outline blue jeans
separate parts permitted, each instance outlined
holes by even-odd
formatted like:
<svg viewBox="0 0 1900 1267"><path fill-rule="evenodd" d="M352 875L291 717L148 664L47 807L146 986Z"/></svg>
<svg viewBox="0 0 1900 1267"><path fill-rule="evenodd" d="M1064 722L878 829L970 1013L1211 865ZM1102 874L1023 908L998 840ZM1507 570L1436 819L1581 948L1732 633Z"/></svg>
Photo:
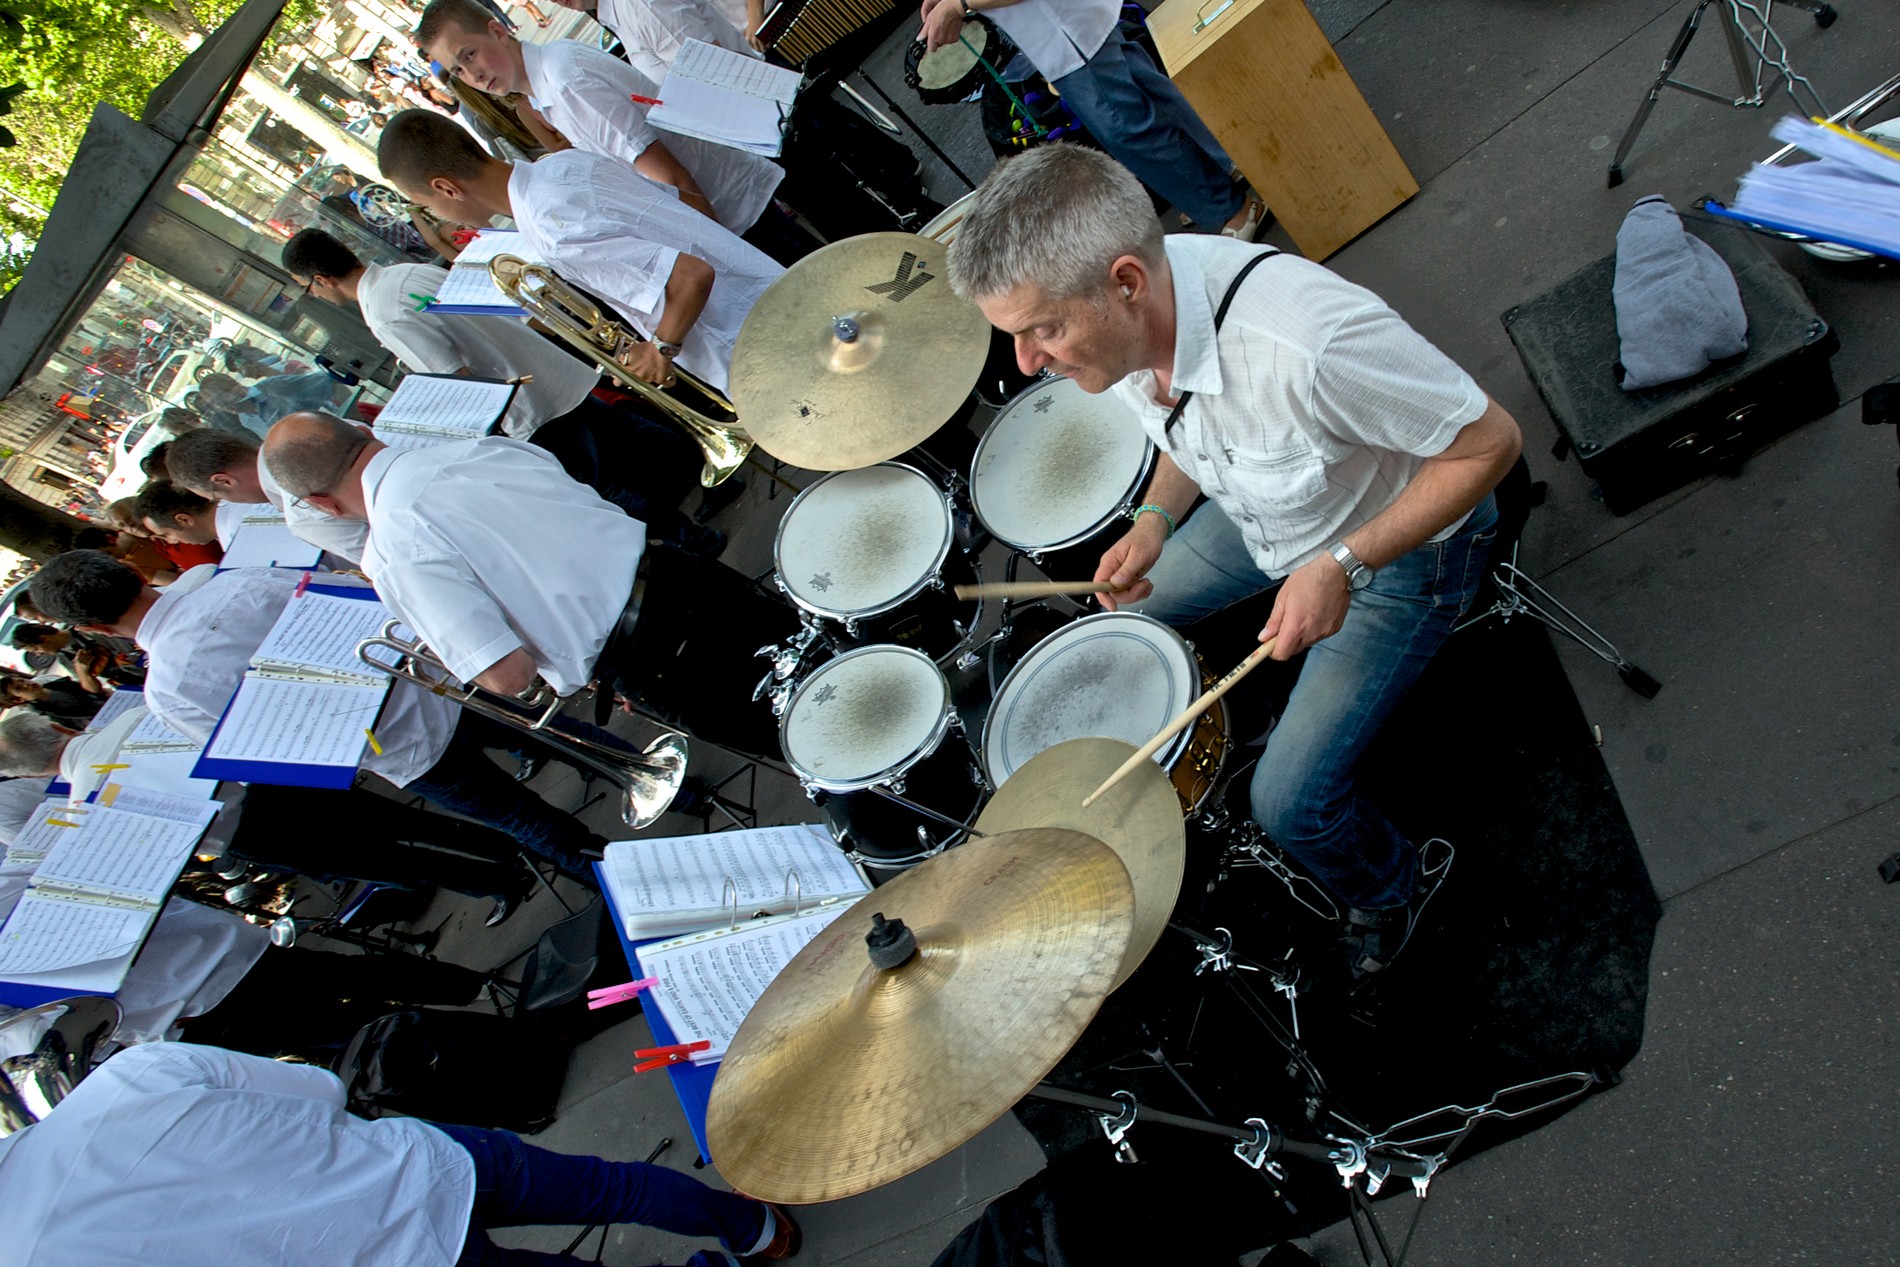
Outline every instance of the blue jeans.
<svg viewBox="0 0 1900 1267"><path fill-rule="evenodd" d="M1126 25L1118 23L1097 53L1080 68L1052 82L1068 108L1106 152L1204 228L1216 228L1241 210L1246 194L1231 178L1232 162L1173 82L1156 67L1144 48L1130 39Z"/></svg>
<svg viewBox="0 0 1900 1267"><path fill-rule="evenodd" d="M1356 788L1355 767L1381 728L1471 602L1483 578L1497 526L1494 500L1487 495L1453 537L1424 545L1380 569L1369 587L1354 594L1342 629L1310 648L1293 692L1261 755L1250 790L1254 817L1268 835L1349 906L1376 910L1408 901L1419 882L1416 850ZM1170 624L1187 624L1279 584L1257 568L1232 522L1214 503L1206 503L1172 537L1149 576L1156 594L1132 608Z"/></svg>
<svg viewBox="0 0 1900 1267"><path fill-rule="evenodd" d="M485 1233L490 1228L545 1224L570 1225L635 1223L683 1235L717 1238L734 1255L753 1250L765 1229L765 1207L757 1201L715 1189L691 1177L657 1165L555 1153L526 1143L513 1133L456 1125L432 1124L469 1152L475 1166L475 1195L468 1234L457 1267L530 1267L537 1264L583 1264L578 1257L494 1246ZM690 1257L690 1267L730 1267L730 1257L702 1250Z"/></svg>
<svg viewBox="0 0 1900 1267"><path fill-rule="evenodd" d="M484 749L516 750L543 747L523 733L485 716L464 711L442 759L403 789L418 794L440 807L506 833L530 852L552 860L567 874L592 887L592 872L580 851L601 848L601 840L572 815L547 803L495 764ZM619 746L626 746L609 735L608 740Z"/></svg>

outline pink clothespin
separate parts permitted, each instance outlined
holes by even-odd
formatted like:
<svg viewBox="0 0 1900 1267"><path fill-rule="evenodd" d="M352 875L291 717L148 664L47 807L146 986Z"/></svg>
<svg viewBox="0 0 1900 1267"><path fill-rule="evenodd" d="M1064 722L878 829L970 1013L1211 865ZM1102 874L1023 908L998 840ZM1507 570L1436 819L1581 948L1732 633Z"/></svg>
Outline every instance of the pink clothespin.
<svg viewBox="0 0 1900 1267"><path fill-rule="evenodd" d="M306 570L302 575L295 589L293 597L298 598L302 597L306 592L312 580L312 573Z"/></svg>
<svg viewBox="0 0 1900 1267"><path fill-rule="evenodd" d="M622 985L602 988L590 991L588 1009L592 1010L633 999L639 994L657 983L657 977L647 977Z"/></svg>

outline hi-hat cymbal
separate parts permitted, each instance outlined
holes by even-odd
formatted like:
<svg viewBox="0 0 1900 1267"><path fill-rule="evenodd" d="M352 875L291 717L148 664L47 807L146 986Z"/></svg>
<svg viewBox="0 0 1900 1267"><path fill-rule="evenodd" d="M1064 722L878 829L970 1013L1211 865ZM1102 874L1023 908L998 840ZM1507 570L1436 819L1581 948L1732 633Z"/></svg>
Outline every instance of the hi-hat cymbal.
<svg viewBox="0 0 1900 1267"><path fill-rule="evenodd" d="M864 1192L922 1167L970 1139L1028 1092L1067 1052L1098 1009L1126 949L1135 897L1126 869L1111 848L1076 831L1036 829L974 839L900 875L860 901L792 959L749 1012L720 1064L705 1122L713 1160L728 1183L760 1199L794 1203L828 1200ZM915 937L916 954L900 966L883 970L872 964L865 940L876 913L904 923Z"/></svg>
<svg viewBox="0 0 1900 1267"><path fill-rule="evenodd" d="M1128 947L1110 990L1120 987L1159 941L1178 897L1185 867L1186 827L1179 800L1167 774L1153 762L1145 762L1085 809L1081 801L1135 751L1134 745L1114 739L1081 738L1054 745L1018 768L995 793L976 822L976 830L993 835L1030 828L1066 828L1091 835L1114 849L1128 869L1135 892L1133 927Z"/></svg>
<svg viewBox="0 0 1900 1267"><path fill-rule="evenodd" d="M746 318L734 349L728 389L743 427L760 448L787 463L810 471L853 470L890 459L912 448L935 432L963 403L980 375L989 344L989 325L977 308L955 296L945 275L945 246L911 234L889 232L862 235L829 244L793 265L761 295Z"/></svg>

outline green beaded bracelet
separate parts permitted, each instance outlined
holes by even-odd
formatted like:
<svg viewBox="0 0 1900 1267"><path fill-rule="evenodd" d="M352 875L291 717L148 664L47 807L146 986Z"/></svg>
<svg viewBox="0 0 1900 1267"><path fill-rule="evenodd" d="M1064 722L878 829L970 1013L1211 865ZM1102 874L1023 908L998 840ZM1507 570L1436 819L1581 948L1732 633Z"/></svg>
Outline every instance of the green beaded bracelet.
<svg viewBox="0 0 1900 1267"><path fill-rule="evenodd" d="M1139 516L1145 512L1152 512L1161 516L1168 527L1168 538L1175 534L1177 527L1174 517L1162 507L1152 504L1143 504L1135 509L1131 517L1138 520Z"/></svg>

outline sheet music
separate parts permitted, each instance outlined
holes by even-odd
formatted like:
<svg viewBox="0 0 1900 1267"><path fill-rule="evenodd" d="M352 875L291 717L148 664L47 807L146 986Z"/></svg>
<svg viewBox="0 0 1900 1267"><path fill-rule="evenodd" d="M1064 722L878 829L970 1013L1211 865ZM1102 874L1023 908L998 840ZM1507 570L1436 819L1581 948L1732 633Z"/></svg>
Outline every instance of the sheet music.
<svg viewBox="0 0 1900 1267"><path fill-rule="evenodd" d="M869 884L820 826L803 824L766 827L693 836L612 842L605 851L604 868L612 894L631 935L641 930L683 926L680 920L666 920L667 914L719 912L728 877L737 885L741 917L763 908L786 909L794 900L787 895L786 873L796 871L801 900L868 892Z"/></svg>
<svg viewBox="0 0 1900 1267"><path fill-rule="evenodd" d="M118 786L123 789L144 789L205 802L214 795L218 784L216 779L194 777L193 772L202 755L201 745L192 743L181 749L127 753L122 749L119 759L128 768L112 772L106 787Z"/></svg>
<svg viewBox="0 0 1900 1267"><path fill-rule="evenodd" d="M378 634L393 616L378 600L350 598L308 591L292 598L254 654L252 664L263 667L309 668L380 683L382 677L357 657L356 648L361 641Z"/></svg>
<svg viewBox="0 0 1900 1267"><path fill-rule="evenodd" d="M68 886L99 890L160 905L216 811L213 803L203 802L195 821L173 821L100 805L74 807L60 818L80 824L64 830L33 875L32 887Z"/></svg>
<svg viewBox="0 0 1900 1267"><path fill-rule="evenodd" d="M17 861L30 861L37 864L68 829L53 826L48 820L73 821L66 818L68 803L64 797L48 797L33 810L26 823L16 835L13 844L7 848L7 858Z"/></svg>
<svg viewBox="0 0 1900 1267"><path fill-rule="evenodd" d="M117 810L196 825L202 830L208 827L219 811L219 805L202 798L176 794L157 789L136 787L113 782L101 789L99 803Z"/></svg>
<svg viewBox="0 0 1900 1267"><path fill-rule="evenodd" d="M145 701L142 690L119 687L111 692L92 719L83 730L86 734L104 729L114 719L133 708L143 705Z"/></svg>
<svg viewBox="0 0 1900 1267"><path fill-rule="evenodd" d="M523 244L522 236L518 230L494 228L482 228L459 252L455 264L465 266L482 265L483 269L494 258L503 254L511 254L524 258L531 258Z"/></svg>
<svg viewBox="0 0 1900 1267"><path fill-rule="evenodd" d="M399 453L428 448L453 441L456 437L438 434L420 433L396 430L377 433L377 438L385 444L389 449Z"/></svg>
<svg viewBox="0 0 1900 1267"><path fill-rule="evenodd" d="M206 758L330 766L358 766L367 744L367 732L374 724L391 683L356 685L333 682L301 682L247 676L230 704L218 731L205 751Z"/></svg>
<svg viewBox="0 0 1900 1267"><path fill-rule="evenodd" d="M709 1040L710 1049L693 1055L694 1063L710 1063L722 1057L743 1019L771 982L793 957L850 907L842 904L819 911L755 921L734 930L719 930L643 947L637 951L642 969L659 980L649 993L681 1043Z"/></svg>
<svg viewBox="0 0 1900 1267"><path fill-rule="evenodd" d="M121 755L130 752L196 751L200 746L196 741L166 725L157 715L149 713L133 729L120 746Z"/></svg>
<svg viewBox="0 0 1900 1267"><path fill-rule="evenodd" d="M434 306L475 307L503 314L521 314L523 310L494 284L487 266L490 260L501 254L510 254L539 263L527 250L518 231L510 230L484 229L462 249L434 297Z"/></svg>
<svg viewBox="0 0 1900 1267"><path fill-rule="evenodd" d="M294 535L282 517L270 518L259 516L245 518L226 549L219 566L224 569L256 567L312 568L321 560L321 548L302 541Z"/></svg>
<svg viewBox="0 0 1900 1267"><path fill-rule="evenodd" d="M764 60L690 38L684 42L669 69L668 76L713 85L791 107L802 79L797 71L774 65ZM660 95L668 104L672 103L668 88L662 87Z"/></svg>
<svg viewBox="0 0 1900 1267"><path fill-rule="evenodd" d="M45 896L30 890L24 894L0 930L0 973L8 976L49 971L127 957L136 949L157 917L159 910L95 905ZM109 992L123 979L125 965L119 965L113 979L90 983Z"/></svg>
<svg viewBox="0 0 1900 1267"><path fill-rule="evenodd" d="M414 374L406 375L379 414L373 428L381 438L384 431L423 430L474 438L486 434L505 412L516 390L512 385L467 377Z"/></svg>

